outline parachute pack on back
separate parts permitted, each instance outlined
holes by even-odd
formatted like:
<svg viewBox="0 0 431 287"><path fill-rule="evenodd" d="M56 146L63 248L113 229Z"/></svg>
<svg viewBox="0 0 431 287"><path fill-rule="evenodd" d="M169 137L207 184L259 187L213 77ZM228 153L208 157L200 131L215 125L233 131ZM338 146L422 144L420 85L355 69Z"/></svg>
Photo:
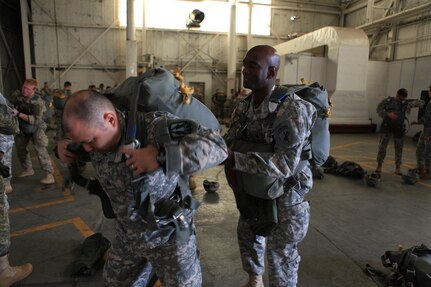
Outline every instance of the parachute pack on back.
<svg viewBox="0 0 431 287"><path fill-rule="evenodd" d="M204 127L214 129L220 129L219 122L210 110L202 103L189 95L185 95L180 93L182 83L170 72L162 68L154 68L136 77L129 77L111 93L108 92L106 95L113 103L118 108L123 111L127 111L131 110L131 104L134 100L134 96L139 92L137 110L146 112L155 111L167 111L181 118L191 119L196 121Z"/></svg>
<svg viewBox="0 0 431 287"><path fill-rule="evenodd" d="M328 121L330 106L327 91L316 82L310 85L283 85L278 87L271 97L279 98L280 95L296 94L301 98L313 104L317 111L317 118L311 132L311 142L312 160L316 166L322 166L329 157L330 143L329 120Z"/></svg>

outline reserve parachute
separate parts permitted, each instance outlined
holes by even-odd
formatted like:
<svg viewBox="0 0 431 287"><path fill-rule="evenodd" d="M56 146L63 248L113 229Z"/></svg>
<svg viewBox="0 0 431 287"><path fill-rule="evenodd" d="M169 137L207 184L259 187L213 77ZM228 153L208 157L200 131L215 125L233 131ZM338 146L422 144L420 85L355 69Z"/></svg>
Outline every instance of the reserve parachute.
<svg viewBox="0 0 431 287"><path fill-rule="evenodd" d="M311 103L317 109L317 119L311 131L311 142L312 164L319 167L323 165L329 157L330 143L329 121L328 118L330 114L330 103L326 89L318 83L316 82L309 85L301 84L303 85L284 85L277 87L271 96L276 101L283 102L286 96L296 94L302 99Z"/></svg>

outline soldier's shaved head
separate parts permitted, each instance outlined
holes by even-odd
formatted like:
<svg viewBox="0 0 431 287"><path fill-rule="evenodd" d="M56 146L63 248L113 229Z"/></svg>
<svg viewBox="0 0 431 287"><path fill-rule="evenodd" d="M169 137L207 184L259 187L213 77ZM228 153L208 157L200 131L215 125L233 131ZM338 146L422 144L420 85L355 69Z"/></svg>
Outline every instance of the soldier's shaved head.
<svg viewBox="0 0 431 287"><path fill-rule="evenodd" d="M70 132L70 127L74 118L93 126L103 127L103 114L107 111L115 113L115 108L109 99L95 91L87 90L81 90L70 95L67 100L63 112L63 128L66 133Z"/></svg>
<svg viewBox="0 0 431 287"><path fill-rule="evenodd" d="M280 66L280 56L276 53L276 49L268 45L259 45L250 49L247 54L251 54L260 59L263 59L267 61L269 67L274 67L278 70Z"/></svg>
<svg viewBox="0 0 431 287"><path fill-rule="evenodd" d="M268 45L259 45L250 49L247 53L243 61L244 87L251 89L256 94L258 93L264 95L270 90L271 90L275 83L278 70L280 66L280 56L276 53L276 49Z"/></svg>

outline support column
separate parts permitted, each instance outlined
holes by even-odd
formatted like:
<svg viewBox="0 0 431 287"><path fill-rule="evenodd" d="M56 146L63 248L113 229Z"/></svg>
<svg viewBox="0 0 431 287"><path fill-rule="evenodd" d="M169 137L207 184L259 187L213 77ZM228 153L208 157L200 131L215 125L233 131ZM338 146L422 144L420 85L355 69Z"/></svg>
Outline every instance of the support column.
<svg viewBox="0 0 431 287"><path fill-rule="evenodd" d="M248 25L247 42L247 52L252 46L252 42L251 44L252 36L252 18L253 4L252 0L249 0L248 5L248 10L249 8L248 15L249 13Z"/></svg>
<svg viewBox="0 0 431 287"><path fill-rule="evenodd" d="M134 12L135 0L127 0L127 27L126 50L126 77L137 76L137 45L135 33L136 29L135 24Z"/></svg>
<svg viewBox="0 0 431 287"><path fill-rule="evenodd" d="M146 38L147 34L146 23L146 0L142 0L143 2L143 12L142 10L143 15L143 19L141 35L142 44L141 49L141 57L143 61L146 61L145 57L147 53L146 48ZM148 64L149 63L145 64L148 65Z"/></svg>
<svg viewBox="0 0 431 287"><path fill-rule="evenodd" d="M235 89L236 69L237 50L236 31L236 0L231 1L230 14L230 27L228 37L228 48L229 46L228 52L227 75L227 89L226 94L228 99L232 98L230 91L231 89Z"/></svg>
<svg viewBox="0 0 431 287"><path fill-rule="evenodd" d="M32 78L31 63L30 42L29 32L28 25L28 10L27 1L25 0L20 0L21 20L22 27L23 47L24 54L25 74L26 78Z"/></svg>
<svg viewBox="0 0 431 287"><path fill-rule="evenodd" d="M374 5L374 0L368 0L367 8L366 13L366 22L368 23L372 23L373 21Z"/></svg>

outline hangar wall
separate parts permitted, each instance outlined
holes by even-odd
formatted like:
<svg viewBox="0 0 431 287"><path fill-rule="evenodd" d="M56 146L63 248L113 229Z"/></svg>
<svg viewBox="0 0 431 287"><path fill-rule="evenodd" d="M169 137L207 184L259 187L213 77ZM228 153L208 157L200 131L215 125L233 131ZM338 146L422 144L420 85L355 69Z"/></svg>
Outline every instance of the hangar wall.
<svg viewBox="0 0 431 287"><path fill-rule="evenodd" d="M65 80L72 80L74 90L86 88L91 84L110 86L121 83L125 76L126 30L117 23L119 0L106 1L66 0L28 0L31 13L29 21L34 52L32 67L39 82L48 81L54 87L61 87ZM138 46L138 64L162 66L171 69L180 66L187 82L204 83L205 103L211 107L211 96L217 88L226 89L227 58L228 48L226 33L213 33L198 31L151 29L138 29L136 35ZM314 1L291 1L273 0L272 5L271 36L237 35L237 89L239 85L241 61L249 46L260 44L275 45L325 26L340 24L349 27L356 27L367 23L367 5L370 1L340 1L336 0ZM378 65L380 69L393 61L394 67L381 82L390 83L399 68L405 76L415 80L401 79L403 84L411 86L412 94L418 94L414 82L430 73L422 63L431 56L431 12L427 8L413 17L401 20L395 32L387 23L381 27L375 41L370 45L370 61L388 61ZM331 75L325 74L323 66L324 58L315 57L316 54L325 54L325 51L312 51L295 59L294 54L290 58L293 67L296 61L297 69L286 74L289 82L296 82L302 77L323 82L331 81ZM420 5L427 5L428 0L375 0L373 14L374 20L386 17L386 11L395 10L392 3L399 2L402 9L410 9ZM370 116L374 123L379 120L372 115L374 110L373 103L379 99L372 89L367 88L367 97ZM367 87L373 86L372 76L368 75ZM294 22L289 19L292 15L298 16ZM373 73L372 68L368 68L368 73ZM420 83L424 88L429 84ZM292 66L285 67L290 71ZM393 79L394 85L399 83ZM371 67L376 66L370 62Z"/></svg>
<svg viewBox="0 0 431 287"><path fill-rule="evenodd" d="M33 30L35 56L32 64L36 71L36 76L41 82L47 81L54 87L61 87L65 80L72 81L74 90L86 88L91 84L97 85L102 82L108 87L122 82L125 76L126 31L124 27L119 27L116 21L119 0L108 1L62 0L29 0L31 7L31 19L30 24ZM205 82L205 103L210 104L212 95L216 89L226 89L227 55L229 49L228 44L227 33L216 33L183 30L184 26L180 30L154 29L137 29L136 38L138 45L138 64L147 65L163 66L171 70L180 66L187 82ZM290 38L325 26L338 24L340 11L336 0L328 0L317 3L305 3L297 5L283 1L273 1L272 18L272 36L257 36L253 35L249 38L244 34L237 34L237 88L239 88L241 62L249 46L260 44L275 45ZM288 19L294 14L299 18L294 22Z"/></svg>

